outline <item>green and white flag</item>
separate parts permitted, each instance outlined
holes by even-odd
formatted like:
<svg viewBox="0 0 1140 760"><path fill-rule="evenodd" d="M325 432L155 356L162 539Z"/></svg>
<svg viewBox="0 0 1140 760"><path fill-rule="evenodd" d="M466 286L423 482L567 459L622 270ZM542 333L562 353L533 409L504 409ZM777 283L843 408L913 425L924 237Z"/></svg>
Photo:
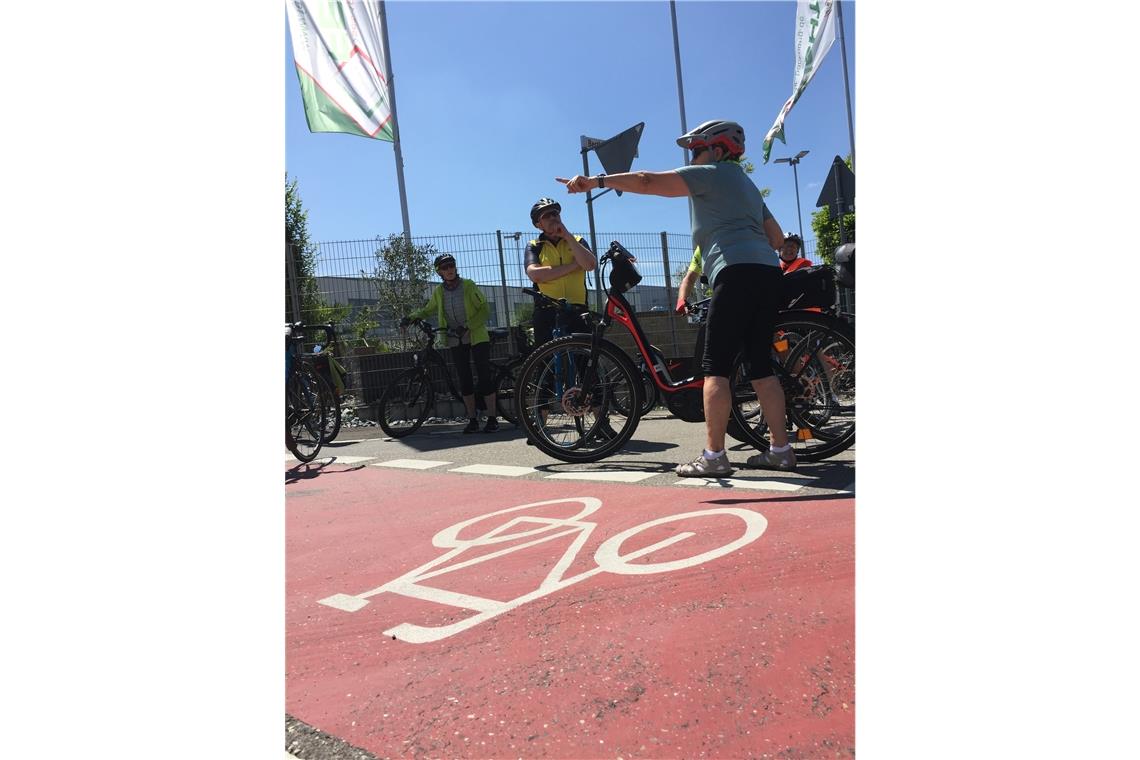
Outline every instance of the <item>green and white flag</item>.
<svg viewBox="0 0 1140 760"><path fill-rule="evenodd" d="M380 3L376 0L286 0L286 4L297 71L310 132L343 132L393 142L393 128L380 14Z"/></svg>
<svg viewBox="0 0 1140 760"><path fill-rule="evenodd" d="M786 144L783 126L786 117L805 89L818 69L819 65L835 40L834 0L797 0L795 59L792 94L782 107L772 127L766 135L763 144L763 162L768 163L773 139L777 138Z"/></svg>

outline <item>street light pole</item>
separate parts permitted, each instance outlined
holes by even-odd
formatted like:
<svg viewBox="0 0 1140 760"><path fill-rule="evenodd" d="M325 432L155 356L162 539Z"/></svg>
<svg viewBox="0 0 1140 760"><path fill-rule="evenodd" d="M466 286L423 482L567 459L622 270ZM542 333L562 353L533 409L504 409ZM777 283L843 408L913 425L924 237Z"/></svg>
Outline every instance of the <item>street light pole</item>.
<svg viewBox="0 0 1140 760"><path fill-rule="evenodd" d="M802 158L807 155L810 151L802 150L795 157L774 159L776 163L789 163L793 169L795 186L797 213L799 224L799 233L802 241L803 237L802 215L800 209L800 201L798 189L798 171L796 167Z"/></svg>

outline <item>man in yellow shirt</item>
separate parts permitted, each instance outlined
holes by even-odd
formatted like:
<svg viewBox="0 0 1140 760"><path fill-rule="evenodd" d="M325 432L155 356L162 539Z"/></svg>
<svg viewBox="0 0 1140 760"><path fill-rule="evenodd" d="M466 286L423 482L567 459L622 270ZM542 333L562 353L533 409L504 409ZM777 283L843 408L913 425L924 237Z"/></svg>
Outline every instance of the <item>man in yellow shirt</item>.
<svg viewBox="0 0 1140 760"><path fill-rule="evenodd" d="M587 311L587 294L585 273L596 269L597 259L582 238L568 232L560 217L561 207L559 203L549 198L542 198L532 206L530 214L532 223L541 233L538 238L529 242L525 254L525 270L528 277L542 293L554 299L564 298L582 313ZM534 339L535 347L551 340L555 325L557 310L536 304L533 319ZM570 319L563 326L566 332L586 331L586 326L576 319Z"/></svg>

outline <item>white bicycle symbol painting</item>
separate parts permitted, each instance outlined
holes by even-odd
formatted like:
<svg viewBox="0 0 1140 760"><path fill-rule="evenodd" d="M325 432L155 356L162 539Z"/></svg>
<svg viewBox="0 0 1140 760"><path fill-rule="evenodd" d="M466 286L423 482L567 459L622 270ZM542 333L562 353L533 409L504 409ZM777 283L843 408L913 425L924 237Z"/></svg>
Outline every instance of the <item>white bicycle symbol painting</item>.
<svg viewBox="0 0 1140 760"><path fill-rule="evenodd" d="M434 627L403 623L382 632L409 643L430 643L452 636L522 605L568 587L603 572L624 575L642 575L668 572L691 567L728 554L754 541L764 533L768 523L764 516L751 510L735 508L717 508L671 515L640 524L611 537L599 545L593 557L597 567L570 577L563 577L598 524L581 520L603 506L601 500L593 497L573 497L535 502L491 512L450 526L433 536L432 545L451 551L377 588L356 595L340 593L321 599L318 603L347 612L355 612L367 606L369 598L385 592L475 611L475 615L455 623ZM427 580L576 533L575 537L558 561L535 590L506 602L423 585ZM744 522L744 532L735 540L693 556L664 562L633 564L633 561L695 536L691 531L682 532L624 555L620 551L622 544L637 534L654 527L687 519L721 515L734 516ZM582 509L570 519L513 513L561 504L578 504ZM460 538L459 534L466 528L488 518L508 514L515 514L510 520L474 538ZM436 569L472 549L511 542L522 541L511 546L442 568Z"/></svg>

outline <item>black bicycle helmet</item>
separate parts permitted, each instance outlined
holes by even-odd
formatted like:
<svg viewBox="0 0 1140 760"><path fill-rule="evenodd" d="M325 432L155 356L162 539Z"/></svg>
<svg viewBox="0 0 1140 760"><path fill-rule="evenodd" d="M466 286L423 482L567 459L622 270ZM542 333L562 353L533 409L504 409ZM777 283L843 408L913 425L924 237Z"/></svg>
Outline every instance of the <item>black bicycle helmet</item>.
<svg viewBox="0 0 1140 760"><path fill-rule="evenodd" d="M437 273L442 264L450 262L450 263L455 264L456 262L455 258L452 254L444 253L437 256L434 261L434 267Z"/></svg>
<svg viewBox="0 0 1140 760"><path fill-rule="evenodd" d="M793 233L785 236L784 242L795 242L801 252L803 249L803 242L798 234Z"/></svg>
<svg viewBox="0 0 1140 760"><path fill-rule="evenodd" d="M532 207L530 213L532 224L536 224L541 214L548 209L553 209L561 213L561 205L552 198L545 197L539 199Z"/></svg>
<svg viewBox="0 0 1140 760"><path fill-rule="evenodd" d="M724 148L730 157L736 157L742 155L745 149L745 136L742 126L735 122L724 120L711 120L705 122L677 139L677 144L684 149L719 146Z"/></svg>

